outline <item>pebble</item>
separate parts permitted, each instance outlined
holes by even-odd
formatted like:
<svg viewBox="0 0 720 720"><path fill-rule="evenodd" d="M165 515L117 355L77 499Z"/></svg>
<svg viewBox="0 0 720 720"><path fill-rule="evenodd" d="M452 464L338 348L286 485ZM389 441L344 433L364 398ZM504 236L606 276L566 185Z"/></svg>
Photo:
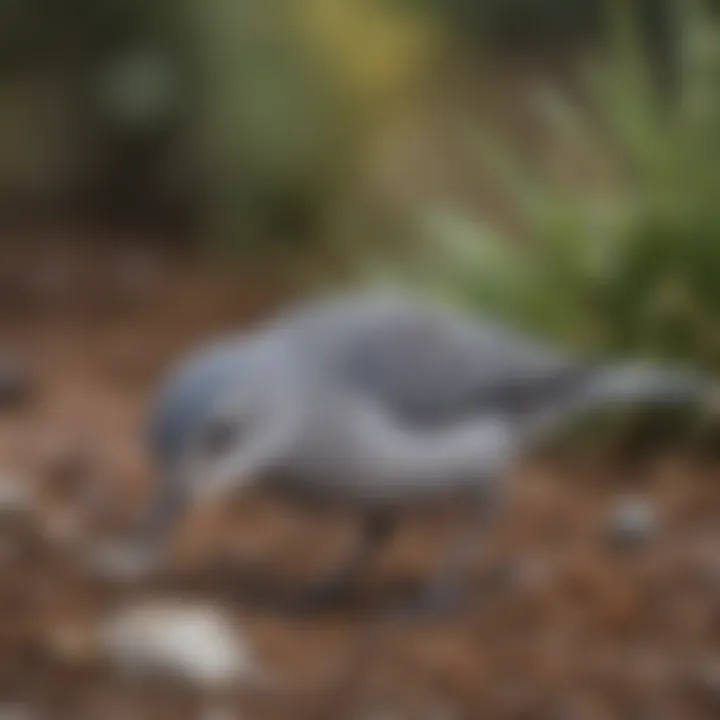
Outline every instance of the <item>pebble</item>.
<svg viewBox="0 0 720 720"><path fill-rule="evenodd" d="M633 497L627 497L618 501L610 511L607 528L608 540L614 545L623 548L636 547L647 543L658 530L658 518L653 504L643 498Z"/></svg>
<svg viewBox="0 0 720 720"><path fill-rule="evenodd" d="M102 621L99 635L102 652L118 669L131 675L158 674L174 677L204 688L223 687L236 682L248 681L264 684L267 677L259 668L249 643L223 611L214 605L194 604L177 600L155 600L128 606Z"/></svg>

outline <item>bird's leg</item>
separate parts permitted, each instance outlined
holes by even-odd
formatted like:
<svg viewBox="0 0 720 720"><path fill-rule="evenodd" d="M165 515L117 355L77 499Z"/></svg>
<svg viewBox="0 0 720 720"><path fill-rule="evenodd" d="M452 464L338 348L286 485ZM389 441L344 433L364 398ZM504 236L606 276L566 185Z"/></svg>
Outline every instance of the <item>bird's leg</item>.
<svg viewBox="0 0 720 720"><path fill-rule="evenodd" d="M356 583L372 563L377 553L393 534L397 524L398 517L394 509L385 511L375 511L365 517L360 541L350 556L339 569L333 571L298 593L286 594L281 598L260 598L261 602L289 612L314 612L344 604L351 599L356 588Z"/></svg>
<svg viewBox="0 0 720 720"><path fill-rule="evenodd" d="M430 616L443 615L460 609L468 598L468 575L479 534L485 532L491 518L494 514L494 507L488 507L487 498L474 497L471 501L471 517L469 523L452 543L443 564L424 585L417 596L400 607L400 614L404 616Z"/></svg>
<svg viewBox="0 0 720 720"><path fill-rule="evenodd" d="M397 514L392 511L375 511L364 519L361 539L351 556L341 568L329 574L303 593L309 605L329 606L349 601L356 589L356 583L369 568L379 552L393 534L397 525Z"/></svg>

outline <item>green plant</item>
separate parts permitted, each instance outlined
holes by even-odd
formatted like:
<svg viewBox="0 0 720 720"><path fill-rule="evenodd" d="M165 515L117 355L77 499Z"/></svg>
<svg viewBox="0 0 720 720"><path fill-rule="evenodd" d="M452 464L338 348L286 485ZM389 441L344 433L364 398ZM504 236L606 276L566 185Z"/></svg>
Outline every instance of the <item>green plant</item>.
<svg viewBox="0 0 720 720"><path fill-rule="evenodd" d="M430 239L422 262L405 260L401 272L383 270L388 277L436 292L485 313L490 313L597 354L637 354L690 359L720 369L720 49L716 29L699 6L689 3L683 5L681 96L672 108L661 108L626 14L614 14L613 52L593 64L587 76L591 102L587 108L572 103L556 91L546 90L538 95L539 105L564 150L571 154L592 150L613 179L602 188L554 179L547 168L531 168L518 162L507 144L499 142L497 133L480 133L481 162L491 165L510 198L524 233L513 234L494 225L481 227L453 209L434 208L421 218L422 229ZM586 167L587 175L600 174L601 165Z"/></svg>

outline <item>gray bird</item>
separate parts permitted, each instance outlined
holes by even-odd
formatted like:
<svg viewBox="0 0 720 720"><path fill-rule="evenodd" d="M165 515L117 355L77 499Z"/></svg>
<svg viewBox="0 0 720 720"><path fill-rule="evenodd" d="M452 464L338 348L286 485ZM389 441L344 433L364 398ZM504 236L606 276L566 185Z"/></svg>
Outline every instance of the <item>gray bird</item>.
<svg viewBox="0 0 720 720"><path fill-rule="evenodd" d="M169 373L150 418L151 446L161 477L143 529L145 555L150 558L184 508L202 498L263 481L284 494L311 501L343 503L359 510L367 521L367 540L345 567L303 595L308 604L337 599L366 566L378 544L389 536L400 510L453 495L463 497L487 521L502 498L502 477L531 449L582 414L616 406L643 403L692 403L706 399L713 384L698 372L642 362L613 365L584 361L508 328L444 307L402 295L360 293L313 301L278 316L265 325L201 349ZM439 577L431 579L417 606L435 610L457 599L471 542L466 537L450 556Z"/></svg>

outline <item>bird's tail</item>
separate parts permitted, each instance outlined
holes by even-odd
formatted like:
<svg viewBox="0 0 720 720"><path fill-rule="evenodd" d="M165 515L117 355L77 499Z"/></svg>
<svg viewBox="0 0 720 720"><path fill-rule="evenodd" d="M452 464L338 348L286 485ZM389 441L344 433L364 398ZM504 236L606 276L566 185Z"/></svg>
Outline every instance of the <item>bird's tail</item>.
<svg viewBox="0 0 720 720"><path fill-rule="evenodd" d="M711 400L717 389L711 379L699 372L676 366L649 362L631 362L622 364L602 367L589 381L583 395L590 408L634 404L674 404L697 403L702 404L707 400Z"/></svg>
<svg viewBox="0 0 720 720"><path fill-rule="evenodd" d="M584 383L576 389L572 396L560 399L549 409L531 421L529 430L531 438L538 440L562 428L565 424L586 416L601 412L636 407L659 406L695 407L716 413L720 410L720 387L710 378L697 371L669 364L637 361L618 364L601 366L587 377Z"/></svg>

